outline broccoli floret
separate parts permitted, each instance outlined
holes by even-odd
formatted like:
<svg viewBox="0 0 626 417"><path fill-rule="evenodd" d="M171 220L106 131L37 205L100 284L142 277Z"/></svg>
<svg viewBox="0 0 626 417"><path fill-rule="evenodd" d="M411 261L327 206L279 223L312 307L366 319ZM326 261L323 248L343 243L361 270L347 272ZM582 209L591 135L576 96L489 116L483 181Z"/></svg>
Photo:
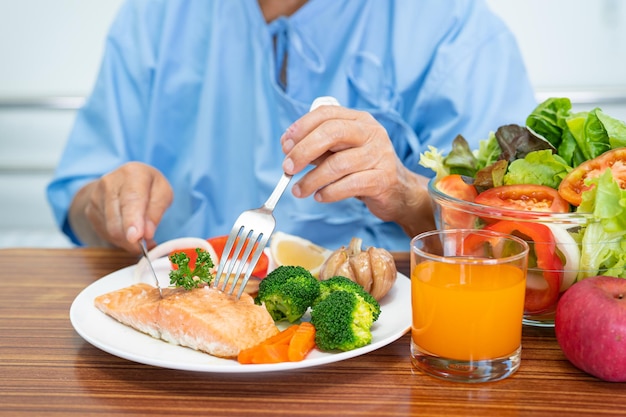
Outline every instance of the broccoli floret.
<svg viewBox="0 0 626 417"><path fill-rule="evenodd" d="M353 293L360 297L370 305L373 313L373 321L377 320L381 312L380 305L374 297L369 293L359 284L343 276L335 276L320 282L320 294L314 302L314 306L326 298L332 293L338 291L345 291Z"/></svg>
<svg viewBox="0 0 626 417"><path fill-rule="evenodd" d="M311 322L316 330L315 342L318 348L323 351L330 351L334 350L349 351L369 344L372 340L371 327L374 321L374 312L370 304L353 292L340 290L330 293L313 307L311 314Z"/></svg>
<svg viewBox="0 0 626 417"><path fill-rule="evenodd" d="M254 302L259 305L264 304L267 310L275 321L286 320L293 323L299 320L313 303L315 299L319 296L320 286L319 282L306 268L298 266L280 266L272 271L260 282L258 292Z"/></svg>

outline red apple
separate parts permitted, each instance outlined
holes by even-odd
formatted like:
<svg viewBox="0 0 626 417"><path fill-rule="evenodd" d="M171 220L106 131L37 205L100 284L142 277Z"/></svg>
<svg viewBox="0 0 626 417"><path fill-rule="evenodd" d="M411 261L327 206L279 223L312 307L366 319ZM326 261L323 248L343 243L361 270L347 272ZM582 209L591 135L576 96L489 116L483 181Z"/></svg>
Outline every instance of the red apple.
<svg viewBox="0 0 626 417"><path fill-rule="evenodd" d="M606 276L594 276L576 283L566 291L558 302L555 319L555 330L557 341L568 360L579 369L605 381L622 382L626 381L626 279Z"/></svg>

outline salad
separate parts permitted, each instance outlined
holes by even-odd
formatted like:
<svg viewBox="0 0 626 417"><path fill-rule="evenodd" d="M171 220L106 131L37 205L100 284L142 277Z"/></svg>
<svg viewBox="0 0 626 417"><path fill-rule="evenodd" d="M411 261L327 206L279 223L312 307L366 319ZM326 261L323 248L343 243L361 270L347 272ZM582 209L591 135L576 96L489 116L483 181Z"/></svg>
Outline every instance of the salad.
<svg viewBox="0 0 626 417"><path fill-rule="evenodd" d="M513 124L500 127L479 143L478 149L471 149L467 141L460 135L455 138L447 155L432 146L420 156L420 164L435 171L433 183L438 191L453 198L481 205L515 214L515 218L524 219L524 213L534 212L586 214L588 222L564 232L553 225L509 220L494 221L497 215L487 219L458 210L447 213L446 222L448 227L469 228L490 228L520 235L531 243L548 243L547 248L537 244L531 245L532 251L528 266L543 270L550 289L536 295L541 298L533 308L540 309L555 301L559 294L575 281L594 275L610 275L626 278L626 123L607 115L598 108L581 112L574 112L569 98L551 98L539 104L527 118L525 127ZM566 263L568 271L575 271L572 277L550 276L546 272L563 270ZM564 240L576 243L571 245L557 245Z"/></svg>

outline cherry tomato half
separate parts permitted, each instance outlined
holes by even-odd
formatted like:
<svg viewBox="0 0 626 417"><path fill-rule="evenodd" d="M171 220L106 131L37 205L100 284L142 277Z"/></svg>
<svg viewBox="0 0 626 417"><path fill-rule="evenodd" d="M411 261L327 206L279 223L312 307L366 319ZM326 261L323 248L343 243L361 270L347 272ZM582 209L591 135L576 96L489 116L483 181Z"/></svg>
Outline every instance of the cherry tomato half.
<svg viewBox="0 0 626 417"><path fill-rule="evenodd" d="M607 169L611 169L613 177L619 184L622 189L626 189L626 148L617 148L606 152L593 159L584 162L573 170L561 181L558 192L561 197L573 205L579 206L582 200L582 193L591 187L585 184L585 179L598 177Z"/></svg>
<svg viewBox="0 0 626 417"><path fill-rule="evenodd" d="M473 202L478 193L474 186L465 182L459 174L452 174L444 177L436 183L437 189L447 195L465 201ZM475 228L476 216L466 212L462 208L448 207L441 207L442 213L442 219L447 228Z"/></svg>
<svg viewBox="0 0 626 417"><path fill-rule="evenodd" d="M197 258L197 253L195 248L186 248L182 249L177 249L171 252L170 257L172 253L178 253L183 252L188 256L190 260L188 266L192 271L195 267L196 262ZM178 269L178 265L171 263L171 267L175 270Z"/></svg>
<svg viewBox="0 0 626 417"><path fill-rule="evenodd" d="M260 257L252 273L252 275L258 278L264 278L266 277L269 264L269 260L266 254L263 252ZM207 240L213 247L217 254L221 257L228 239L228 234L223 236L219 236L207 239ZM237 243L235 241L235 246ZM243 255L241 253L240 257Z"/></svg>
<svg viewBox="0 0 626 417"><path fill-rule="evenodd" d="M482 192L475 198L474 203L495 207L518 210L535 211L558 213L566 213L570 211L570 207L567 201L560 196L557 190L547 186L531 184L521 184L517 185L505 185L492 188Z"/></svg>
<svg viewBox="0 0 626 417"><path fill-rule="evenodd" d="M269 260L266 254L262 253L252 273L253 276L259 278L265 278L268 272ZM221 257L228 239L227 235L209 238L207 240L214 249L217 255ZM172 251L175 252L185 252L190 259L189 266L193 270L197 257L196 248L182 248ZM218 260L213 260L217 267ZM172 264L172 267L176 269L176 265Z"/></svg>

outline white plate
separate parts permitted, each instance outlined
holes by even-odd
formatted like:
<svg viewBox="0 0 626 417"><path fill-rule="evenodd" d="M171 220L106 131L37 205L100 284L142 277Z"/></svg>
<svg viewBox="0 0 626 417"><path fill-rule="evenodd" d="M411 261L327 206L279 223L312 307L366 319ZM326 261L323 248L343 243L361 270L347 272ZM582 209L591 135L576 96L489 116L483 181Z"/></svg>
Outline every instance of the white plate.
<svg viewBox="0 0 626 417"><path fill-rule="evenodd" d="M372 328L372 343L364 347L347 352L327 353L315 349L303 361L274 364L243 365L234 360L222 359L188 348L176 345L151 337L121 323L103 313L94 306L94 299L99 295L129 286L140 280L153 284L152 280L144 274L137 279L134 265L105 276L87 287L75 298L70 310L70 319L74 328L81 337L94 346L113 355L139 363L172 369L219 373L249 373L294 370L340 361L365 354L391 343L407 332L411 325L410 282L406 275L399 274L394 286L381 302L381 315ZM169 265L166 257L153 262L160 282L167 286Z"/></svg>

